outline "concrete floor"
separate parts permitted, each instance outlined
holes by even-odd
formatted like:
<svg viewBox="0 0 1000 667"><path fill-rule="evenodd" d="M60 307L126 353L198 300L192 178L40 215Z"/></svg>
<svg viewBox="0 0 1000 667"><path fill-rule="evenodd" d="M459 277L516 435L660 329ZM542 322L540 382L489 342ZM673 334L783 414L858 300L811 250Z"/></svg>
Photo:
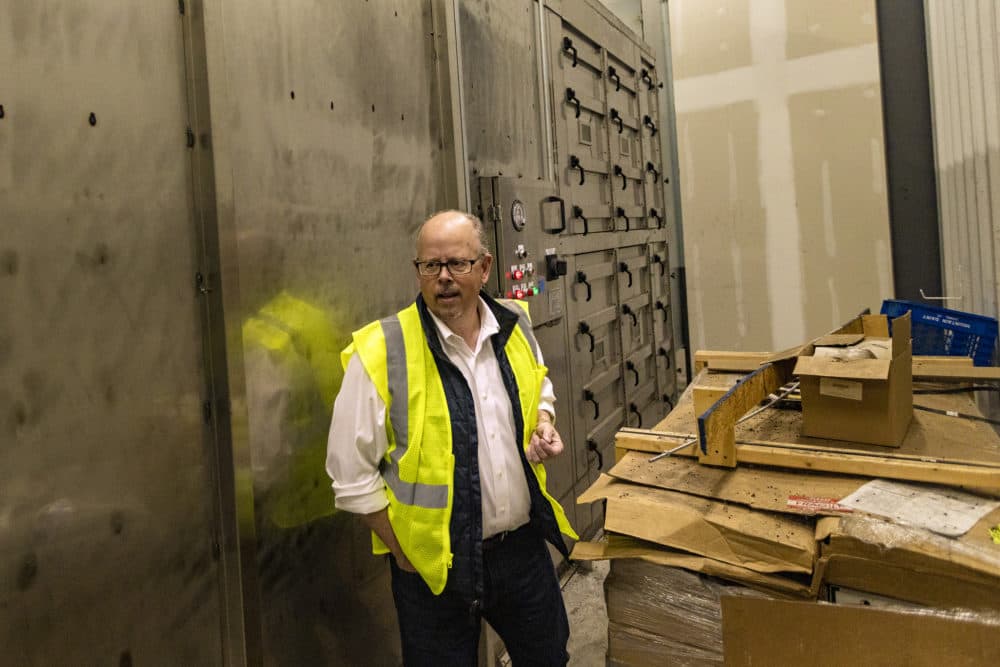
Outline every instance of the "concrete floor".
<svg viewBox="0 0 1000 667"><path fill-rule="evenodd" d="M604 590L604 582L609 570L609 561L576 562L563 576L562 581L563 594L571 631L568 649L570 656L569 667L605 667L608 642L608 621Z"/></svg>

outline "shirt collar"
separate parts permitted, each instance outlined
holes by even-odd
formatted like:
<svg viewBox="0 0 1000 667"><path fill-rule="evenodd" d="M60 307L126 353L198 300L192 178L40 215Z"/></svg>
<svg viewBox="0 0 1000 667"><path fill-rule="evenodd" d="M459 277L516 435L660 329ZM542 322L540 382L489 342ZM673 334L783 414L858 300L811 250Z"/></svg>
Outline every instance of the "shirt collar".
<svg viewBox="0 0 1000 667"><path fill-rule="evenodd" d="M480 318L480 330L474 352L478 352L479 348L486 339L500 331L499 323L492 311L480 296L477 305ZM456 345L464 339L456 333L444 322L439 318L428 308L427 311L436 326L440 339L450 345Z"/></svg>

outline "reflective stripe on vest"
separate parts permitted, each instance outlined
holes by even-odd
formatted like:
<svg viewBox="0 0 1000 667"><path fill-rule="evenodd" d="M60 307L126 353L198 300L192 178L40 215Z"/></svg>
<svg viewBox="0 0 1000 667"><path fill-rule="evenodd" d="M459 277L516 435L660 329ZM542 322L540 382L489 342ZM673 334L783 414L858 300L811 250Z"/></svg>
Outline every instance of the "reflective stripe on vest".
<svg viewBox="0 0 1000 667"><path fill-rule="evenodd" d="M389 461L382 460L380 471L386 483L400 502L432 509L443 509L448 506L449 485L433 485L409 482L402 480L399 475L399 462L407 451L409 427L408 400L408 384L406 350L401 326L398 316L394 315L380 321L386 342L388 390L392 399L389 409L389 417L395 437L395 447L389 456Z"/></svg>
<svg viewBox="0 0 1000 667"><path fill-rule="evenodd" d="M521 302L503 299L497 301L506 308L514 313L518 316L518 323L523 334L529 343L536 360L539 359L539 346L535 337L528 312Z"/></svg>

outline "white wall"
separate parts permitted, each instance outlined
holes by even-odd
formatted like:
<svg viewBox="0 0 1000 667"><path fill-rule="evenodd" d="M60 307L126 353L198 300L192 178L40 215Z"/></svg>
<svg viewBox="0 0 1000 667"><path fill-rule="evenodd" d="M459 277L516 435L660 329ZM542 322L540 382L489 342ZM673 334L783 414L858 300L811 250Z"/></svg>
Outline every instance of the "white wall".
<svg viewBox="0 0 1000 667"><path fill-rule="evenodd" d="M893 290L874 0L669 0L670 23L692 349L774 350L790 346L834 328L866 307L876 308Z"/></svg>

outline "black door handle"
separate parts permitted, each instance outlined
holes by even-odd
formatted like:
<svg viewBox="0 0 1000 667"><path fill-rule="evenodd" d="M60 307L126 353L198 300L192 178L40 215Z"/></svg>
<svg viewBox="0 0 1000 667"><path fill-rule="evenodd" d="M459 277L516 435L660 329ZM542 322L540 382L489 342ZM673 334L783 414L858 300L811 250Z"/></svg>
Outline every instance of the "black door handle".
<svg viewBox="0 0 1000 667"><path fill-rule="evenodd" d="M675 405L673 401L668 394L664 394L661 396L661 400L669 405L671 410L673 410L675 406Z"/></svg>
<svg viewBox="0 0 1000 667"><path fill-rule="evenodd" d="M596 454L598 467L598 471L603 469L603 457L596 442L592 439L587 439L586 442L587 450Z"/></svg>
<svg viewBox="0 0 1000 667"><path fill-rule="evenodd" d="M626 369L634 373L634 386L638 386L640 382L640 376L638 370L635 365L632 361L626 361Z"/></svg>
<svg viewBox="0 0 1000 667"><path fill-rule="evenodd" d="M581 114L581 107L580 100L576 96L574 89L570 88L566 88L566 99L567 103L575 105L575 117L579 118Z"/></svg>
<svg viewBox="0 0 1000 667"><path fill-rule="evenodd" d="M663 221L661 216L656 208L651 208L649 212L649 216L657 220L657 227L658 229L662 227L662 223Z"/></svg>
<svg viewBox="0 0 1000 667"><path fill-rule="evenodd" d="M585 181L585 173L581 163L578 157L574 155L570 155L570 169L578 169L580 173L580 180L579 185L583 185Z"/></svg>
<svg viewBox="0 0 1000 667"><path fill-rule="evenodd" d="M653 182L656 183L659 179L659 172L651 161L647 161L646 168L647 172L652 173L654 176Z"/></svg>
<svg viewBox="0 0 1000 667"><path fill-rule="evenodd" d="M638 422L638 428L642 428L642 416L637 407L635 403L629 403L629 412L636 415Z"/></svg>
<svg viewBox="0 0 1000 667"><path fill-rule="evenodd" d="M670 355L667 349L662 346L658 348L657 353L660 356L664 357L666 361L666 368L670 369L672 364Z"/></svg>
<svg viewBox="0 0 1000 667"><path fill-rule="evenodd" d="M595 351L595 338L590 329L589 325L585 322L580 322L578 326L578 334L588 335L589 339L589 350L591 353Z"/></svg>
<svg viewBox="0 0 1000 667"><path fill-rule="evenodd" d="M624 219L626 228L625 231L630 231L630 220L625 211L623 207L616 207L616 217L620 217ZM629 285L631 286L631 276Z"/></svg>
<svg viewBox="0 0 1000 667"><path fill-rule="evenodd" d="M667 311L666 307L662 301L658 300L655 303L655 308L662 311L663 315L663 322L667 322Z"/></svg>
<svg viewBox="0 0 1000 667"><path fill-rule="evenodd" d="M654 89L655 85L649 73L646 69L641 69L641 80L647 84L648 89Z"/></svg>
<svg viewBox="0 0 1000 667"><path fill-rule="evenodd" d="M659 264L661 271L661 276L665 274L665 269L663 261L659 254L653 254L650 260L652 264Z"/></svg>
<svg viewBox="0 0 1000 667"><path fill-rule="evenodd" d="M623 131L623 120L620 114L616 108L612 108L609 114L612 120L618 124L618 132L620 135Z"/></svg>
<svg viewBox="0 0 1000 667"><path fill-rule="evenodd" d="M616 86L615 90L619 92L621 85L621 80L614 66L609 66L608 71L608 78L616 80Z"/></svg>
<svg viewBox="0 0 1000 667"><path fill-rule="evenodd" d="M578 206L574 205L572 211L574 217L578 218L583 221L584 227L583 235L587 235L589 232L589 226L588 219L584 216L582 208Z"/></svg>
<svg viewBox="0 0 1000 667"><path fill-rule="evenodd" d="M544 230L551 234L561 234L566 228L565 203L562 197L552 195L545 198L545 202L550 203L558 201L560 205L560 222L561 226L558 229Z"/></svg>
<svg viewBox="0 0 1000 667"><path fill-rule="evenodd" d="M562 47L563 51L572 55L572 67L577 67L577 50L573 43L572 39L568 37L563 37Z"/></svg>
<svg viewBox="0 0 1000 667"><path fill-rule="evenodd" d="M599 403L597 402L593 392L586 388L583 392L583 397L585 401L592 402L594 406L594 415L593 419L595 420L599 419Z"/></svg>
<svg viewBox="0 0 1000 667"><path fill-rule="evenodd" d="M628 279L627 287L631 287L633 283L633 277L628 265L624 262L619 262L619 272L627 273Z"/></svg>
<svg viewBox="0 0 1000 667"><path fill-rule="evenodd" d="M613 169L614 176L620 176L622 179L622 189L624 192L627 188L627 179L622 167L619 165L615 165Z"/></svg>
<svg viewBox="0 0 1000 667"><path fill-rule="evenodd" d="M657 128L655 124L649 115L645 115L643 121L644 125L650 128L651 132L651 136L654 136L657 132Z"/></svg>
<svg viewBox="0 0 1000 667"><path fill-rule="evenodd" d="M578 270L576 274L576 282L579 284L585 284L587 291L587 295L585 301L590 302L592 295L592 291L590 283L588 282L588 278L585 272Z"/></svg>
<svg viewBox="0 0 1000 667"><path fill-rule="evenodd" d="M633 327L637 326L637 317L636 313L632 310L628 304L623 304L621 308L622 313L631 317Z"/></svg>

